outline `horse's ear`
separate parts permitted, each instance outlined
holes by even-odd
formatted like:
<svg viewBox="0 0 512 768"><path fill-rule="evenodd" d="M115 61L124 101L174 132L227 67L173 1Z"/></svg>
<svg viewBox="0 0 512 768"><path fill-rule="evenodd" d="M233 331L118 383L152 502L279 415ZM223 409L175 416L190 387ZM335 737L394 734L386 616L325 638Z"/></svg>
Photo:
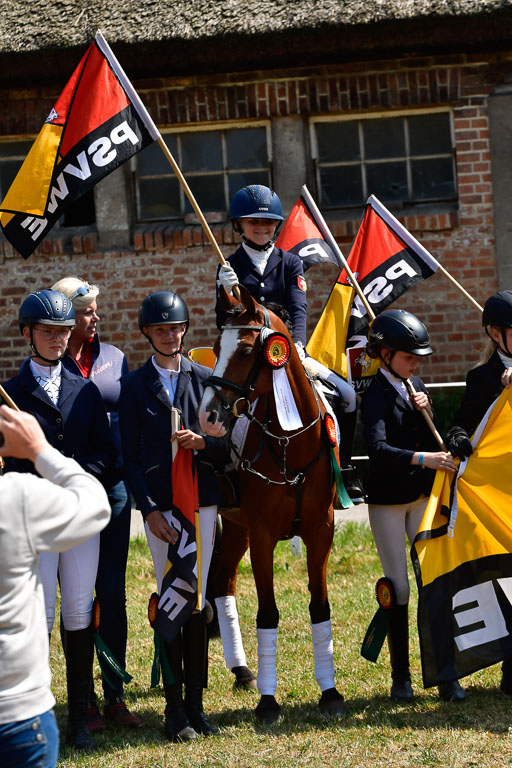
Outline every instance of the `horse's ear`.
<svg viewBox="0 0 512 768"><path fill-rule="evenodd" d="M219 288L219 302L220 308L225 315L228 311L235 306L236 306L240 303L231 295L229 295L222 284Z"/></svg>
<svg viewBox="0 0 512 768"><path fill-rule="evenodd" d="M248 313L256 315L257 311L259 305L258 304L247 289L243 285L239 285L238 287L240 291L241 302Z"/></svg>

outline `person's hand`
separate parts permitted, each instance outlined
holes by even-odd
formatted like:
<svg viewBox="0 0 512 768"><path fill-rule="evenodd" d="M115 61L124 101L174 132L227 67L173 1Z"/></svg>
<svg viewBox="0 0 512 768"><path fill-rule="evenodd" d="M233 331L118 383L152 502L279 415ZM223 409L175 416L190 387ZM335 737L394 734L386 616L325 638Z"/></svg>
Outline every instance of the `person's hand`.
<svg viewBox="0 0 512 768"><path fill-rule="evenodd" d="M186 449L199 450L203 450L206 444L203 436L200 435L188 429L183 429L175 431L171 438L171 442L177 441L180 446Z"/></svg>
<svg viewBox="0 0 512 768"><path fill-rule="evenodd" d="M415 408L418 410L426 409L429 413L431 412L430 405L430 401L428 395L424 392L419 391L414 393L411 397L412 402Z"/></svg>
<svg viewBox="0 0 512 768"><path fill-rule="evenodd" d="M467 436L462 434L458 434L450 438L448 442L448 448L451 454L455 457L464 460L470 456L473 452L473 448L471 443Z"/></svg>
<svg viewBox="0 0 512 768"><path fill-rule="evenodd" d="M503 373L501 378L501 382L504 388L508 389L510 387L512 380L512 367L507 367Z"/></svg>
<svg viewBox="0 0 512 768"><path fill-rule="evenodd" d="M442 452L435 452L423 453L423 460L422 465L430 469L437 470L457 471L457 467L454 462L452 455L450 453L441 451Z"/></svg>
<svg viewBox="0 0 512 768"><path fill-rule="evenodd" d="M154 510L146 516L145 520L151 532L158 538L167 543L175 544L178 538L178 534L165 517L160 510Z"/></svg>
<svg viewBox="0 0 512 768"><path fill-rule="evenodd" d="M227 293L232 294L232 290L235 285L238 285L238 276L233 268L230 264L226 264L221 266L219 270L217 283L222 286L226 289Z"/></svg>
<svg viewBox="0 0 512 768"><path fill-rule="evenodd" d="M1 455L5 457L13 457L21 459L28 459L34 462L39 454L48 444L44 434L36 418L30 414L22 411L16 411L3 404L0 408L0 431L3 435L4 441L0 448Z"/></svg>

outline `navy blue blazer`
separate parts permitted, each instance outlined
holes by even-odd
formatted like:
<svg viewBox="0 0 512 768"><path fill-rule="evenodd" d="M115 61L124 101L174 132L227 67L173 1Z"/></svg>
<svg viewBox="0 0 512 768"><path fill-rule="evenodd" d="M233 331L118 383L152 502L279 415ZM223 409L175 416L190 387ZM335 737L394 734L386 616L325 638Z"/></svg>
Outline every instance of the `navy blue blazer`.
<svg viewBox="0 0 512 768"><path fill-rule="evenodd" d="M109 424L104 405L98 388L81 376L77 376L62 367L61 389L58 404L54 405L44 390L37 382L30 369L30 359L26 359L22 364L18 375L5 384L5 389L19 408L34 415L41 426L49 443L67 456L73 458L87 471L104 481L114 464L114 449L109 430ZM34 465L30 461L8 458L6 462L6 471L26 471L35 473Z"/></svg>
<svg viewBox="0 0 512 768"><path fill-rule="evenodd" d="M423 494L429 496L435 475L435 471L410 464L413 453L420 451L440 451L439 447L422 414L416 409L412 409L382 373L379 371L362 397L361 406L361 415L363 427L363 435L370 459L365 486L370 504L401 504L413 501ZM416 391L427 392L426 388L421 379L413 376L411 380Z"/></svg>
<svg viewBox="0 0 512 768"><path fill-rule="evenodd" d="M466 377L466 390L459 410L455 415L453 424L447 434L448 443L453 437L461 436L470 438L491 404L501 393L503 389L501 378L505 368L496 350L487 362L470 370Z"/></svg>
<svg viewBox="0 0 512 768"><path fill-rule="evenodd" d="M171 410L172 405L151 358L143 366L123 377L119 404L119 412L125 470L125 479L144 517L154 510L169 510L172 504ZM201 435L197 412L204 388L204 381L212 374L210 369L190 361L182 356L174 402L174 406L181 410L183 426ZM199 501L200 506L217 505L221 499L214 469L223 467L228 460L227 440L202 435L205 441L205 449L196 453L195 458L198 473Z"/></svg>
<svg viewBox="0 0 512 768"><path fill-rule="evenodd" d="M262 276L258 271L241 245L227 260L237 274L240 284L247 288L253 297L260 303L264 305L270 302L280 303L290 314L293 331L294 340L299 341L306 345L306 314L307 304L303 266L301 259L296 255L278 248L273 248ZM217 300L215 309L217 318L217 326L220 328L224 321L222 311L219 304L219 289L217 285Z"/></svg>

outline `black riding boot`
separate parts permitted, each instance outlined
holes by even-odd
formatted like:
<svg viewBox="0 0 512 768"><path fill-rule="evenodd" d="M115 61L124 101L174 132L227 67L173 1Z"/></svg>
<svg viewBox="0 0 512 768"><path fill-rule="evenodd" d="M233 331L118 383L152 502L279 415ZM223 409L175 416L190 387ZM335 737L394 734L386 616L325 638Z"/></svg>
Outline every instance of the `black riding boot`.
<svg viewBox="0 0 512 768"><path fill-rule="evenodd" d="M408 617L408 604L403 605L396 605L389 610L388 642L392 675L392 685L390 695L391 699L397 701L411 701L413 697L409 664L409 640Z"/></svg>
<svg viewBox="0 0 512 768"><path fill-rule="evenodd" d="M195 730L205 736L213 735L218 733L218 728L209 722L203 710L202 696L204 687L206 687L208 665L206 628L203 613L194 613L183 629L185 692L185 710L190 722Z"/></svg>
<svg viewBox="0 0 512 768"><path fill-rule="evenodd" d="M197 733L191 725L185 712L183 698L183 673L182 669L183 655L183 647L181 630L169 643L164 642L164 649L174 680L170 685L167 681L162 667L163 684L166 702L165 715L165 730L167 738L173 742L188 741L197 739Z"/></svg>
<svg viewBox="0 0 512 768"><path fill-rule="evenodd" d="M331 402L340 430L340 443L339 448L340 464L344 486L351 500L354 505L364 502L364 492L355 468L351 463L357 418L357 410L347 413L343 407L343 402L339 396L332 398Z"/></svg>
<svg viewBox="0 0 512 768"><path fill-rule="evenodd" d="M92 676L93 654L94 650L92 624L88 628L75 631L65 631L65 652L67 677L68 717L66 739L68 744L82 750L92 751L97 748L96 742L89 732L86 719L89 700L90 684Z"/></svg>

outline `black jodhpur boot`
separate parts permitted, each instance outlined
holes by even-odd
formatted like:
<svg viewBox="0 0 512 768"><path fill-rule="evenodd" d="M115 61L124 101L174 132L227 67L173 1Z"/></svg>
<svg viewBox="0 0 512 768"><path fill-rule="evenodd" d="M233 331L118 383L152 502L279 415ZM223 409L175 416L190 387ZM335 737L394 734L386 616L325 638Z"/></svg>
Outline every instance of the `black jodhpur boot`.
<svg viewBox="0 0 512 768"><path fill-rule="evenodd" d="M219 730L207 718L203 710L203 688L206 687L208 665L206 628L203 614L198 612L193 614L183 629L183 651L185 686L185 710L189 720L196 732L206 736L217 734Z"/></svg>
<svg viewBox="0 0 512 768"><path fill-rule="evenodd" d="M88 628L74 631L65 631L65 652L67 677L68 717L66 735L66 740L69 745L84 751L93 751L98 747L87 726L87 711L89 702L90 684L92 677L93 654L94 650L92 624Z"/></svg>
<svg viewBox="0 0 512 768"><path fill-rule="evenodd" d="M162 672L163 684L166 702L165 715L165 732L168 739L173 742L191 741L197 739L197 734L186 716L183 699L183 674L182 670L183 654L183 647L181 630L170 642L164 642L164 650L174 679L171 684L166 680L163 668Z"/></svg>
<svg viewBox="0 0 512 768"><path fill-rule="evenodd" d="M388 642L392 675L392 685L390 694L391 700L405 702L413 700L413 693L409 665L409 639L408 616L408 605L394 605L389 611Z"/></svg>

